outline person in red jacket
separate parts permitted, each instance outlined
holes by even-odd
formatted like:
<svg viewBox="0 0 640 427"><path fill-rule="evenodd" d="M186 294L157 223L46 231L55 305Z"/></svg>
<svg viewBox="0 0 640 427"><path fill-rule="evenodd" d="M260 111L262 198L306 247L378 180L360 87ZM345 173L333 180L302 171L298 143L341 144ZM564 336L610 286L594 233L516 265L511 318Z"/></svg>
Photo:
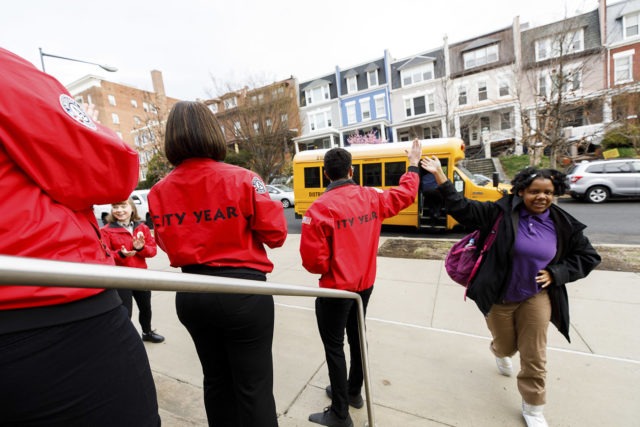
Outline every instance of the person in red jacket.
<svg viewBox="0 0 640 427"><path fill-rule="evenodd" d="M287 234L287 225L282 204L271 200L263 180L255 172L222 162L226 155L226 141L215 116L203 103L182 101L175 104L168 116L165 137L165 153L174 170L151 188L148 198L158 244L168 255L171 265L189 273L262 281L273 268L264 246L272 248L283 246ZM278 426L273 389L272 345L274 324L274 304L272 295L253 295L177 292L176 307L179 319L191 334L203 369L205 408L210 425L226 427L269 427Z"/></svg>
<svg viewBox="0 0 640 427"><path fill-rule="evenodd" d="M101 125L76 102L59 82L16 55L0 47L0 202L0 254L62 261L114 265L113 258L102 242L98 225L92 211L92 205L125 199L135 187L138 176L138 155L112 131ZM131 425L156 426L160 424L155 387L144 347L115 290L66 287L19 286L9 284L0 286L0 425L95 426ZM104 180L118 169L119 180Z"/></svg>
<svg viewBox="0 0 640 427"><path fill-rule="evenodd" d="M344 290L358 293L361 297L365 313L372 292L376 274L376 261L381 223L384 219L393 216L413 203L417 195L420 181L418 164L421 154L421 144L415 139L408 154L409 169L401 178L398 186L386 191L360 186L352 180L353 173L351 153L342 148L334 148L326 152L324 158L324 174L331 181L326 190L307 210L302 220L300 251L303 265L309 272L321 275L319 282L320 287ZM318 327L325 350L330 382L326 392L332 402L323 412L311 414L308 420L326 426L348 427L353 425L348 409L348 404L360 409L364 404L361 395L363 376L357 318L357 303L352 299L316 298L316 314ZM350 370L347 378L346 362L343 348L345 328L347 333L350 351Z"/></svg>
<svg viewBox="0 0 640 427"><path fill-rule="evenodd" d="M140 268L147 268L146 258L154 257L157 252L156 243L148 227L140 218L134 201L130 198L122 202L112 204L111 214L106 217L107 224L101 230L106 245L114 254L116 265L121 266ZM151 328L152 313L151 308L151 291L118 289L118 291L131 319L132 313L132 299L135 299L139 310L139 322L142 328L142 340L154 343L161 343L166 339Z"/></svg>

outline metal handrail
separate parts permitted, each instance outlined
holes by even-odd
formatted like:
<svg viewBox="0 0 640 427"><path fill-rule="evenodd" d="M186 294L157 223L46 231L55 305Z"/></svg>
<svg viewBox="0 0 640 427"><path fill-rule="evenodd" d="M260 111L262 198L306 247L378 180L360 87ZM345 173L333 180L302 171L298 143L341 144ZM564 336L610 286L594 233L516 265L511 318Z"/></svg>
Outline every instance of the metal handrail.
<svg viewBox="0 0 640 427"><path fill-rule="evenodd" d="M368 417L368 426L375 426L373 408L367 349L364 311L361 297L356 293L339 290L320 288L312 288L294 285L211 276L92 264L77 263L0 255L0 285L48 286L55 287L102 288L140 290L250 294L273 295L353 299L357 301L359 336L362 358L364 384Z"/></svg>

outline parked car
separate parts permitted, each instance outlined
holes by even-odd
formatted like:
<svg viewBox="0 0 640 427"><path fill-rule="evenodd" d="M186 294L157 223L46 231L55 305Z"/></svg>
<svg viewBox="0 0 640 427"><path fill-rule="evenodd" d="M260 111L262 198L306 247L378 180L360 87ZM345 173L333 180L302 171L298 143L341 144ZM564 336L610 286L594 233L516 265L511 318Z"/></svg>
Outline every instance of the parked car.
<svg viewBox="0 0 640 427"><path fill-rule="evenodd" d="M284 185L279 184L275 185L266 185L267 189L272 200L279 200L282 204L284 208L288 208L294 205L294 196L293 189Z"/></svg>
<svg viewBox="0 0 640 427"><path fill-rule="evenodd" d="M147 197L150 190L134 190L130 196L136 206L139 217L152 229L152 223L151 216L149 212ZM102 205L94 205L93 209L95 217L100 225L106 225L106 217L111 211L111 204L104 204Z"/></svg>
<svg viewBox="0 0 640 427"><path fill-rule="evenodd" d="M612 197L640 197L640 159L610 159L606 160L586 161L573 165L567 172L567 182L569 186L569 194L576 199L583 199L593 203L602 203Z"/></svg>

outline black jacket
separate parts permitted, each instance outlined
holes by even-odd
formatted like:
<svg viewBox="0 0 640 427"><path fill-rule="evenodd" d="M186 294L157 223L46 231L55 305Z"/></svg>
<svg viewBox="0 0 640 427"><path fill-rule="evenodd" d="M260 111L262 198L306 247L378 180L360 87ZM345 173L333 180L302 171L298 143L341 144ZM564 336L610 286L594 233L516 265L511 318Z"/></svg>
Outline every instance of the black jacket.
<svg viewBox="0 0 640 427"><path fill-rule="evenodd" d="M484 258L478 272L470 284L466 295L475 301L482 313L486 316L494 303L502 303L511 273L512 264L511 260L522 200L518 195L509 194L495 202L481 202L469 200L456 191L452 183L448 181L439 186L439 190L443 195L448 212L457 221L468 228L481 230L481 241L491 229L500 211L503 211L503 218L497 232L496 240ZM582 231L587 227L553 203L549 209L551 217L556 227L557 237L557 253L546 269L553 275L554 283L547 288L552 306L551 321L569 342L569 311L567 291L564 284L586 277L602 260Z"/></svg>

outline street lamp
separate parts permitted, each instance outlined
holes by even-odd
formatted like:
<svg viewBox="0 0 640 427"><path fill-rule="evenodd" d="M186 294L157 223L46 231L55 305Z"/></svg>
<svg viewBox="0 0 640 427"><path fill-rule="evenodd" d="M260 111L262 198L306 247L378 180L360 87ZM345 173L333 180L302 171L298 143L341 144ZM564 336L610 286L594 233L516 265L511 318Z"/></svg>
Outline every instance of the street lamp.
<svg viewBox="0 0 640 427"><path fill-rule="evenodd" d="M40 58L41 59L42 71L45 72L44 57L46 56L66 60L83 63L99 66L101 68L109 72L115 72L119 70L115 67L110 66L82 60L71 58L50 54L43 52L42 48L39 48Z"/></svg>

